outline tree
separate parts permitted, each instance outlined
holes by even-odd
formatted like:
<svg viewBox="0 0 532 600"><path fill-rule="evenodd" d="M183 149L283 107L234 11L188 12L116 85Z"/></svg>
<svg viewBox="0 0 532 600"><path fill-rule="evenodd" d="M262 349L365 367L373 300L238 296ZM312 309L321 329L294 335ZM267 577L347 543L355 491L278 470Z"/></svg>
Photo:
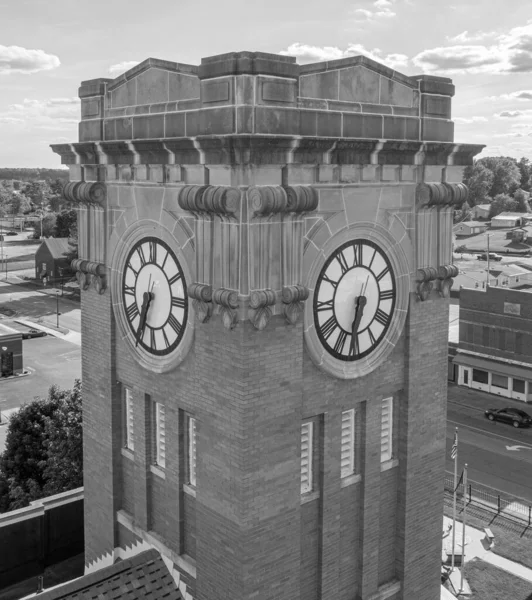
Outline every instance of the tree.
<svg viewBox="0 0 532 600"><path fill-rule="evenodd" d="M476 205L488 202L490 201L488 194L493 182L494 174L479 161L465 168L463 178L463 182L469 187L469 194L468 201L470 205Z"/></svg>
<svg viewBox="0 0 532 600"><path fill-rule="evenodd" d="M513 197L517 204L516 211L525 213L529 211L529 206L528 201L530 197L530 193L527 192L520 188L515 192Z"/></svg>
<svg viewBox="0 0 532 600"><path fill-rule="evenodd" d="M30 203L28 199L25 195L15 192L12 196L11 203L11 211L13 215L29 212L31 207Z"/></svg>
<svg viewBox="0 0 532 600"><path fill-rule="evenodd" d="M527 192L531 192L532 176L532 164L530 160L526 157L522 157L517 163L520 173L520 188Z"/></svg>
<svg viewBox="0 0 532 600"><path fill-rule="evenodd" d="M513 212L517 211L517 201L513 199L513 198L506 194L498 194L493 200L491 204L490 213L490 218L494 217L503 212Z"/></svg>
<svg viewBox="0 0 532 600"><path fill-rule="evenodd" d="M487 157L478 160L476 164L480 163L493 173L493 180L488 195L493 198L499 194L513 194L520 185L521 181L521 174L514 158L506 157Z"/></svg>
<svg viewBox="0 0 532 600"><path fill-rule="evenodd" d="M65 201L62 194L62 192L65 182L58 178L57 179L48 181L49 193L48 202L51 210L55 212L59 212L63 207L65 205Z"/></svg>
<svg viewBox="0 0 532 600"><path fill-rule="evenodd" d="M62 390L55 386L50 387L47 399L37 398L30 403L22 406L19 411L11 416L7 433L5 451L0 457L0 511L4 509L14 510L28 505L31 501L50 495L69 490L82 485L82 441L81 382L77 379L72 390Z"/></svg>
<svg viewBox="0 0 532 600"><path fill-rule="evenodd" d="M42 219L42 236L47 238L50 237L54 237L56 229L56 213L45 213ZM41 220L40 220L33 223L34 232L33 237L35 239L39 239L41 236Z"/></svg>
<svg viewBox="0 0 532 600"><path fill-rule="evenodd" d="M63 238L67 237L68 238L72 237L73 232L77 229L77 213L75 209L68 210L64 210L57 214L56 218L55 231L55 236Z"/></svg>

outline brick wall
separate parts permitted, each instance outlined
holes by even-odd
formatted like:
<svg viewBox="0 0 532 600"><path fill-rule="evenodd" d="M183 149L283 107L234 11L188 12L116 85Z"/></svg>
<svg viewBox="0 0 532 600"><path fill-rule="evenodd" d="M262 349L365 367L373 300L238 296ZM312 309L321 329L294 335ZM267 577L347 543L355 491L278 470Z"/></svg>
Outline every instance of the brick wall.
<svg viewBox="0 0 532 600"><path fill-rule="evenodd" d="M320 596L319 560L320 556L320 499L318 498L301 506L301 566L300 570L301 584L300 593L302 598L310 600L318 600Z"/></svg>

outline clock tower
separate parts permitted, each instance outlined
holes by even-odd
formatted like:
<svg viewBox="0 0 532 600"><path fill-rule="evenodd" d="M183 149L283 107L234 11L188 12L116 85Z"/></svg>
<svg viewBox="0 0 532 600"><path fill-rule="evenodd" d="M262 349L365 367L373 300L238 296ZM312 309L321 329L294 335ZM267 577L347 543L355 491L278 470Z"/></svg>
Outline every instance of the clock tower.
<svg viewBox="0 0 532 600"><path fill-rule="evenodd" d="M362 56L301 66L292 57L254 52L239 52L204 58L199 67L149 58L117 78L82 81L79 142L52 146L71 171L64 197L78 205L79 257L74 263L82 291L82 373L84 389L84 462L86 573L152 546L160 552L185 598L251 600L314 600L439 599L445 437L448 299L456 269L452 264L452 213L468 197L461 173L483 147L454 143L451 116L452 83L448 78L403 75Z"/></svg>

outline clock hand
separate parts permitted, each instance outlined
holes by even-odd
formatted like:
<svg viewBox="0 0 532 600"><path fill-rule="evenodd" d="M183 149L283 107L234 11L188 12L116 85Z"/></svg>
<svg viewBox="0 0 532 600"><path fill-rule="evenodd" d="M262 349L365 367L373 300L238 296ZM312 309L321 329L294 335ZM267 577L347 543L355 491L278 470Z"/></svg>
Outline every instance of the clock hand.
<svg viewBox="0 0 532 600"><path fill-rule="evenodd" d="M355 339L358 333L359 326L363 316L364 308L367 302L367 298L363 295L359 295L355 300L355 312L354 319L352 325L352 334L350 352L354 352ZM365 286L363 292L363 294L365 290Z"/></svg>
<svg viewBox="0 0 532 600"><path fill-rule="evenodd" d="M137 332L136 341L136 346L138 346L139 341L143 336L146 324L148 310L153 296L153 292L144 292L143 297L143 302L141 310L139 325Z"/></svg>

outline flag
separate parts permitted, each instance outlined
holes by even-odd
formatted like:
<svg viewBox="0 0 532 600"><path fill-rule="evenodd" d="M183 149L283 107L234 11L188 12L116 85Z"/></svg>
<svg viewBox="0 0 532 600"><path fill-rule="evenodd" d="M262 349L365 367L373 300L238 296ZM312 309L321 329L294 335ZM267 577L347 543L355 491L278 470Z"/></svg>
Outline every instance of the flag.
<svg viewBox="0 0 532 600"><path fill-rule="evenodd" d="M461 484L463 480L464 475L464 471L463 469L459 479L457 484L456 484L454 492L456 492Z"/></svg>
<svg viewBox="0 0 532 600"><path fill-rule="evenodd" d="M453 445L451 451L451 458L454 460L456 458L458 450L458 437L456 431Z"/></svg>

